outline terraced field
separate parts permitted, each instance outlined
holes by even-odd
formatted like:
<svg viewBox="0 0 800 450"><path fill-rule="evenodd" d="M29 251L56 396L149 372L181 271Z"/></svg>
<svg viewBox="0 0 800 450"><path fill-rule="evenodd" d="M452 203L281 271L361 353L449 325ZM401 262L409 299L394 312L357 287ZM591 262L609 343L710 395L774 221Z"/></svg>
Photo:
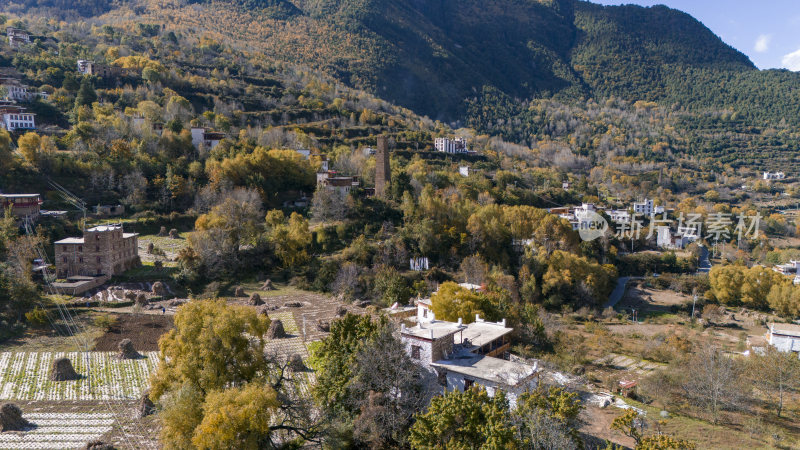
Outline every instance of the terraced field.
<svg viewBox="0 0 800 450"><path fill-rule="evenodd" d="M158 361L157 352L143 353L144 358L133 360L117 360L114 352L68 352L2 352L0 356L0 400L46 400L50 401L71 400L92 401L137 399L147 386L150 373L155 369ZM50 381L50 371L53 360L62 357L69 358L81 379L72 381Z"/></svg>
<svg viewBox="0 0 800 450"><path fill-rule="evenodd" d="M87 443L98 439L103 435L111 431L115 421L113 413L57 413L37 412L22 415L33 425L29 429L23 432L7 433L0 434L0 450L33 449L71 449L84 448Z"/></svg>

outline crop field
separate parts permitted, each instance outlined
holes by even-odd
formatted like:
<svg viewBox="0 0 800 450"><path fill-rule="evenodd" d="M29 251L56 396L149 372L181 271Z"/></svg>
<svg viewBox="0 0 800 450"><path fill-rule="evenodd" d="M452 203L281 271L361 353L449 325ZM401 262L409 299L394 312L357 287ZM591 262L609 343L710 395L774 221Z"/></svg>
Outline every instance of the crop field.
<svg viewBox="0 0 800 450"><path fill-rule="evenodd" d="M293 354L298 354L305 359L308 355L306 346L302 339L302 335L295 321L292 312L284 312L270 313L269 316L272 321L278 319L282 321L286 334L289 336L285 338L267 340L266 345L266 350L268 354L284 357L289 357Z"/></svg>
<svg viewBox="0 0 800 450"><path fill-rule="evenodd" d="M30 413L22 416L32 424L31 428L23 432L7 433L0 434L0 450L23 449L67 449L84 448L87 443L97 439L111 430L114 423L113 413Z"/></svg>
<svg viewBox="0 0 800 450"><path fill-rule="evenodd" d="M86 353L72 352L2 352L0 356L0 400L48 400L52 401L69 400L91 401L137 399L147 387L149 374L155 369L158 361L157 352L148 352L143 354L144 358L133 360L117 360L114 352L90 352ZM62 357L69 358L81 379L73 381L50 381L50 373L53 360Z"/></svg>

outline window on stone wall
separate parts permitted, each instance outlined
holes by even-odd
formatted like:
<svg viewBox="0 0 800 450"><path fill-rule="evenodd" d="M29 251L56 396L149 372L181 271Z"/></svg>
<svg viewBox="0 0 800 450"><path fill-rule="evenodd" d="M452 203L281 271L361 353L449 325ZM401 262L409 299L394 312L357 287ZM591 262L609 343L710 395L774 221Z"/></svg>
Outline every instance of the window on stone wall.
<svg viewBox="0 0 800 450"><path fill-rule="evenodd" d="M464 390L470 389L474 384L474 380L469 379L465 378L464 381Z"/></svg>
<svg viewBox="0 0 800 450"><path fill-rule="evenodd" d="M412 350L411 355L413 359L420 359L421 357L421 347L419 346L412 345Z"/></svg>

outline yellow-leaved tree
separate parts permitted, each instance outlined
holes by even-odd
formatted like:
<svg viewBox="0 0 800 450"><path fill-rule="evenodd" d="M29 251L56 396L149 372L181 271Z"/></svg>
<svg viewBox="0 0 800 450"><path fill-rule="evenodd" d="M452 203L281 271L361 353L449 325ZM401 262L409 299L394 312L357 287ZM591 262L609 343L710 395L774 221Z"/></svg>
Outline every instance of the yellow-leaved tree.
<svg viewBox="0 0 800 450"><path fill-rule="evenodd" d="M205 449L249 449L272 448L278 443L312 438L314 426L303 394L296 389L297 384L285 358L268 356L265 347L270 320L251 308L234 306L218 300L192 301L179 308L175 316L175 328L160 339L160 360L158 369L151 378L150 398L161 407L161 444L168 449L198 448Z"/></svg>

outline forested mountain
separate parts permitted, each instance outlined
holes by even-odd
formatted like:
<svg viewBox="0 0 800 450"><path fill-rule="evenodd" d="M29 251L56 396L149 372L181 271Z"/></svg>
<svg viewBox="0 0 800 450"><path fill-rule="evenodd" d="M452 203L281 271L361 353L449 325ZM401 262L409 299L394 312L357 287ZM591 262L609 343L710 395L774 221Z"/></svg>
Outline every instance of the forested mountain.
<svg viewBox="0 0 800 450"><path fill-rule="evenodd" d="M322 70L347 83L424 115L449 121L468 119L467 103L489 87L513 99L551 98L566 102L587 97L655 101L672 108L730 110L761 125L776 123L784 118L792 124L800 120L799 75L784 70L758 71L746 56L724 43L701 23L685 13L662 6L647 8L632 5L609 7L576 0L170 0L86 0L68 5L58 0L15 0L5 8L10 11L50 10L58 14L90 16L105 13L118 19L163 21L228 39L278 60Z"/></svg>
<svg viewBox="0 0 800 450"><path fill-rule="evenodd" d="M668 143L675 153L697 156L719 164L768 168L792 164L800 141L794 128L800 121L800 74L782 70L759 71L744 55L723 42L705 26L687 14L667 7L603 6L576 0L85 0L66 6L62 0L15 0L4 7L10 12L48 12L57 16L97 16L98 22L116 25L160 24L160 29L189 36L201 46L216 43L241 51L253 60L269 65L288 65L321 72L416 113L536 148L540 140L559 138L569 142L573 152L589 157L601 150L590 141L581 145L581 136L572 136L579 122L593 121L587 112L609 100L622 105L647 104L647 109L662 108L650 135ZM544 114L553 100L574 113L563 117ZM609 131L604 124L590 123L593 132ZM631 152L628 144L619 146L616 151ZM224 59L209 64L226 66ZM648 153L638 143L638 154Z"/></svg>
<svg viewBox="0 0 800 450"><path fill-rule="evenodd" d="M127 2L117 13L130 6L144 17L171 17L174 24L191 24L252 46L277 59L321 69L358 88L364 88L385 99L437 119L454 120L467 118L465 102L489 86L514 99L548 98L554 95L563 102L586 97L657 101L667 106L692 109L728 109L763 123L786 119L794 123L800 115L797 87L800 76L786 71L758 71L747 57L724 43L701 23L685 13L662 6L647 8L632 6L609 7L573 0L392 0L246 0L202 1L165 7L169 2Z"/></svg>

